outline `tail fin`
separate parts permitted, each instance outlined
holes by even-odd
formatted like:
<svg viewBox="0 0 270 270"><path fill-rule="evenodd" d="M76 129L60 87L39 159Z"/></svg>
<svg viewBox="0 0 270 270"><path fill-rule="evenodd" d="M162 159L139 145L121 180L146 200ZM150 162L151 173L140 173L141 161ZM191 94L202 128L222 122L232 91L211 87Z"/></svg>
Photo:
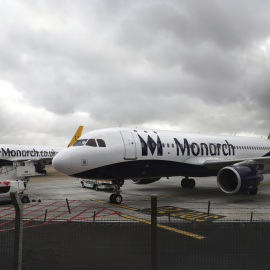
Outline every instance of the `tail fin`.
<svg viewBox="0 0 270 270"><path fill-rule="evenodd" d="M71 140L68 146L68 147L72 146L77 139L81 136L83 128L83 126L79 126L79 127Z"/></svg>

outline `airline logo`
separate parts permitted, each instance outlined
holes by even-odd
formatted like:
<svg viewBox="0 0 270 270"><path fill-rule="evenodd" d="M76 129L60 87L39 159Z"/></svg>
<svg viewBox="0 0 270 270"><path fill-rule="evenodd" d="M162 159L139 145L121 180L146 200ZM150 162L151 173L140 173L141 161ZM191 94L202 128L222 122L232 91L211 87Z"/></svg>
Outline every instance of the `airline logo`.
<svg viewBox="0 0 270 270"><path fill-rule="evenodd" d="M1 156L4 157L32 157L47 158L51 158L55 156L58 152L53 150L53 149L50 151L38 151L34 148L31 150L16 150L8 148L1 148L0 153Z"/></svg>
<svg viewBox="0 0 270 270"><path fill-rule="evenodd" d="M174 141L177 149L177 156L181 155L192 156L203 156L205 155L218 156L222 155L227 156L235 156L235 147L226 140L220 143L201 143L189 142L188 139L184 138L181 144L178 139L174 137ZM148 156L149 151L153 156L157 148L157 156L163 156L163 144L160 138L157 134L157 140L155 141L152 137L148 135L146 142L139 134L137 134L141 142L142 156Z"/></svg>

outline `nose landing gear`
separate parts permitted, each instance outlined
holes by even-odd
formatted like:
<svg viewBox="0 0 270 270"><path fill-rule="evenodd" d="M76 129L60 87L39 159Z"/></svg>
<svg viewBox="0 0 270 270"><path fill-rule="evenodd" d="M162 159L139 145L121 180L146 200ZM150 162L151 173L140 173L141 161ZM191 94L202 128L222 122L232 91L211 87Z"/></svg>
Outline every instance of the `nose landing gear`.
<svg viewBox="0 0 270 270"><path fill-rule="evenodd" d="M123 184L124 184L124 180L122 179L120 180L116 180L112 181L114 182L114 187L113 194L110 195L110 203L119 204L121 203L123 199L121 195L120 194L121 190L120 189Z"/></svg>

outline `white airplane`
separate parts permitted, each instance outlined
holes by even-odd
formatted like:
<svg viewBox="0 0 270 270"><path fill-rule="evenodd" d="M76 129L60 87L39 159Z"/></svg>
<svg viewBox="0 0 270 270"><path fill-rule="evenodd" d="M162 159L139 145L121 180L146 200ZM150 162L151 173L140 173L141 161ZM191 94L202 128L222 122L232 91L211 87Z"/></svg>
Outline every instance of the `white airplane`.
<svg viewBox="0 0 270 270"><path fill-rule="evenodd" d="M51 163L54 156L59 152L66 148L64 147L40 146L22 145L0 144L0 166L6 165L10 165L14 162L30 161L34 162L37 171L41 173L47 173L44 169L45 165ZM83 126L79 126L79 127L70 142L68 146L69 147L80 137L82 132Z"/></svg>
<svg viewBox="0 0 270 270"><path fill-rule="evenodd" d="M93 131L83 135L70 147L57 154L53 159L52 163L54 168L61 173L78 178L93 179L104 179L113 180L115 186L114 191L110 198L111 203L122 203L120 188L125 179L131 179L136 184L146 184L158 181L161 177L184 176L181 182L182 188L195 188L195 180L188 177L198 177L217 176L217 182L220 189L227 194L248 193L252 195L257 194L259 184L263 179L263 175L269 166L270 160L270 140L241 137L182 133L181 132L128 128L113 128Z"/></svg>

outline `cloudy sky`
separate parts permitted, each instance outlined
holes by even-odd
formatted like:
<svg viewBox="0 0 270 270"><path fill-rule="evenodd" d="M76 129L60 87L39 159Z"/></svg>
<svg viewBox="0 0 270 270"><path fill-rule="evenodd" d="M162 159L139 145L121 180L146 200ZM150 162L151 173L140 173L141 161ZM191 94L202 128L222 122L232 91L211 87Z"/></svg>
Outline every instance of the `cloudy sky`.
<svg viewBox="0 0 270 270"><path fill-rule="evenodd" d="M0 143L28 144L61 146L66 145L79 125L83 125L85 132L100 128L119 126L136 127L146 127L158 129L170 129L188 132L199 132L267 137L270 127L270 1L260 0L224 1L192 0L185 1L177 0L84 0L10 1L0 0Z"/></svg>

